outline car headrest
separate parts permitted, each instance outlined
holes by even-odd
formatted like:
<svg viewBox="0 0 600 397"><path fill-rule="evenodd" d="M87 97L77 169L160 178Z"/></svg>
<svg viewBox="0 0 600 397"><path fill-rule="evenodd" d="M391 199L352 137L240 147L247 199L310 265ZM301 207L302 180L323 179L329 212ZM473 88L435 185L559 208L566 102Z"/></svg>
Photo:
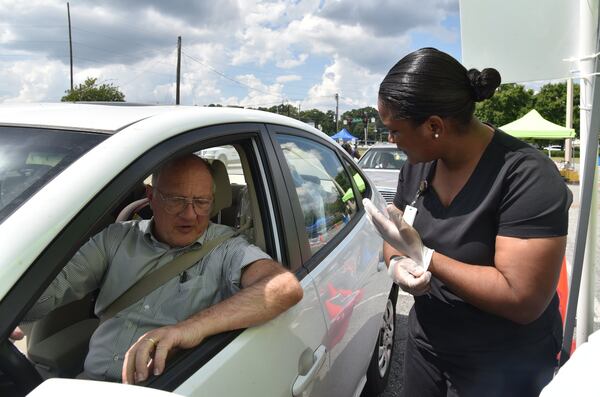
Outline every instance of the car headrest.
<svg viewBox="0 0 600 397"><path fill-rule="evenodd" d="M226 167L221 161L216 159L211 162L211 169L213 180L215 187L213 207L210 215L211 219L223 209L232 206L232 191Z"/></svg>

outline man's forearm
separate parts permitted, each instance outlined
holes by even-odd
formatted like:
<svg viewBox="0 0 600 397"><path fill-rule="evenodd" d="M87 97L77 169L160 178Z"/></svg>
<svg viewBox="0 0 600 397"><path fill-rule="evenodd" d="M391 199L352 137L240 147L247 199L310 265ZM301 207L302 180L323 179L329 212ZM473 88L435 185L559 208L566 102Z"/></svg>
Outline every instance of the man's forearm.
<svg viewBox="0 0 600 397"><path fill-rule="evenodd" d="M147 379L149 368L146 363L152 358L152 372L156 375L163 373L168 353L174 348L193 348L202 342L206 337L228 331L258 325L275 317L302 299L303 291L296 277L274 261L263 259L254 262L246 267L241 277L242 290L231 297L204 310L175 325L165 326L145 333L131 346L125 356L122 374L123 382L128 383L140 382Z"/></svg>
<svg viewBox="0 0 600 397"><path fill-rule="evenodd" d="M295 276L287 271L276 275L266 277L243 289L231 297L204 310L179 323L177 327L192 333L194 340L201 342L205 337L232 330L245 328L263 323L275 317L297 303L302 297L302 291Z"/></svg>

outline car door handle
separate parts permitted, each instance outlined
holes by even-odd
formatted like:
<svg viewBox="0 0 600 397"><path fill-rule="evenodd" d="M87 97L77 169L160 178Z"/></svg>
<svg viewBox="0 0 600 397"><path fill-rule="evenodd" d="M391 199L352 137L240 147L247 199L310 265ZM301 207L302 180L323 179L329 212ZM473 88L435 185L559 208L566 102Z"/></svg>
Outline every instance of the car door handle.
<svg viewBox="0 0 600 397"><path fill-rule="evenodd" d="M318 372L322 366L325 360L326 356L326 348L324 345L320 345L313 353L313 365L305 375L298 375L293 385L292 390L293 396L296 397L301 395L311 383Z"/></svg>

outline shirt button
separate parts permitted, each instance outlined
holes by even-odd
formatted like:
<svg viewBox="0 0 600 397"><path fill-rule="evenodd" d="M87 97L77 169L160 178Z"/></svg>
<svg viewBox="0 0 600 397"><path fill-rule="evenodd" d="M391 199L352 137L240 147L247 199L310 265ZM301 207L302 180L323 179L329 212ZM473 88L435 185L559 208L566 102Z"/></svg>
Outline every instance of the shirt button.
<svg viewBox="0 0 600 397"><path fill-rule="evenodd" d="M114 361L118 361L119 359L119 358L118 354L115 354L113 358Z"/></svg>
<svg viewBox="0 0 600 397"><path fill-rule="evenodd" d="M145 306L144 304L144 310L149 310L150 308L150 306L146 304Z"/></svg>

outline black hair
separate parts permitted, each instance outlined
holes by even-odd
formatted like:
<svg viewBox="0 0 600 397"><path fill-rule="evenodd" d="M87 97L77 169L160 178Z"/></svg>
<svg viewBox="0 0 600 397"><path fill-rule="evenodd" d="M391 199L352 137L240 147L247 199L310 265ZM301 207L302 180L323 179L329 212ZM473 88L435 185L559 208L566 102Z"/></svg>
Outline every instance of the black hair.
<svg viewBox="0 0 600 397"><path fill-rule="evenodd" d="M475 107L475 103L492 97L501 80L500 74L496 69L488 68L482 70L472 69L468 70L451 56L434 48L422 48L407 55L392 67L381 83L379 90L379 100L392 114L395 119L408 119L418 124L423 123L429 116L436 115L443 118L450 117L464 125L471 121Z"/></svg>

